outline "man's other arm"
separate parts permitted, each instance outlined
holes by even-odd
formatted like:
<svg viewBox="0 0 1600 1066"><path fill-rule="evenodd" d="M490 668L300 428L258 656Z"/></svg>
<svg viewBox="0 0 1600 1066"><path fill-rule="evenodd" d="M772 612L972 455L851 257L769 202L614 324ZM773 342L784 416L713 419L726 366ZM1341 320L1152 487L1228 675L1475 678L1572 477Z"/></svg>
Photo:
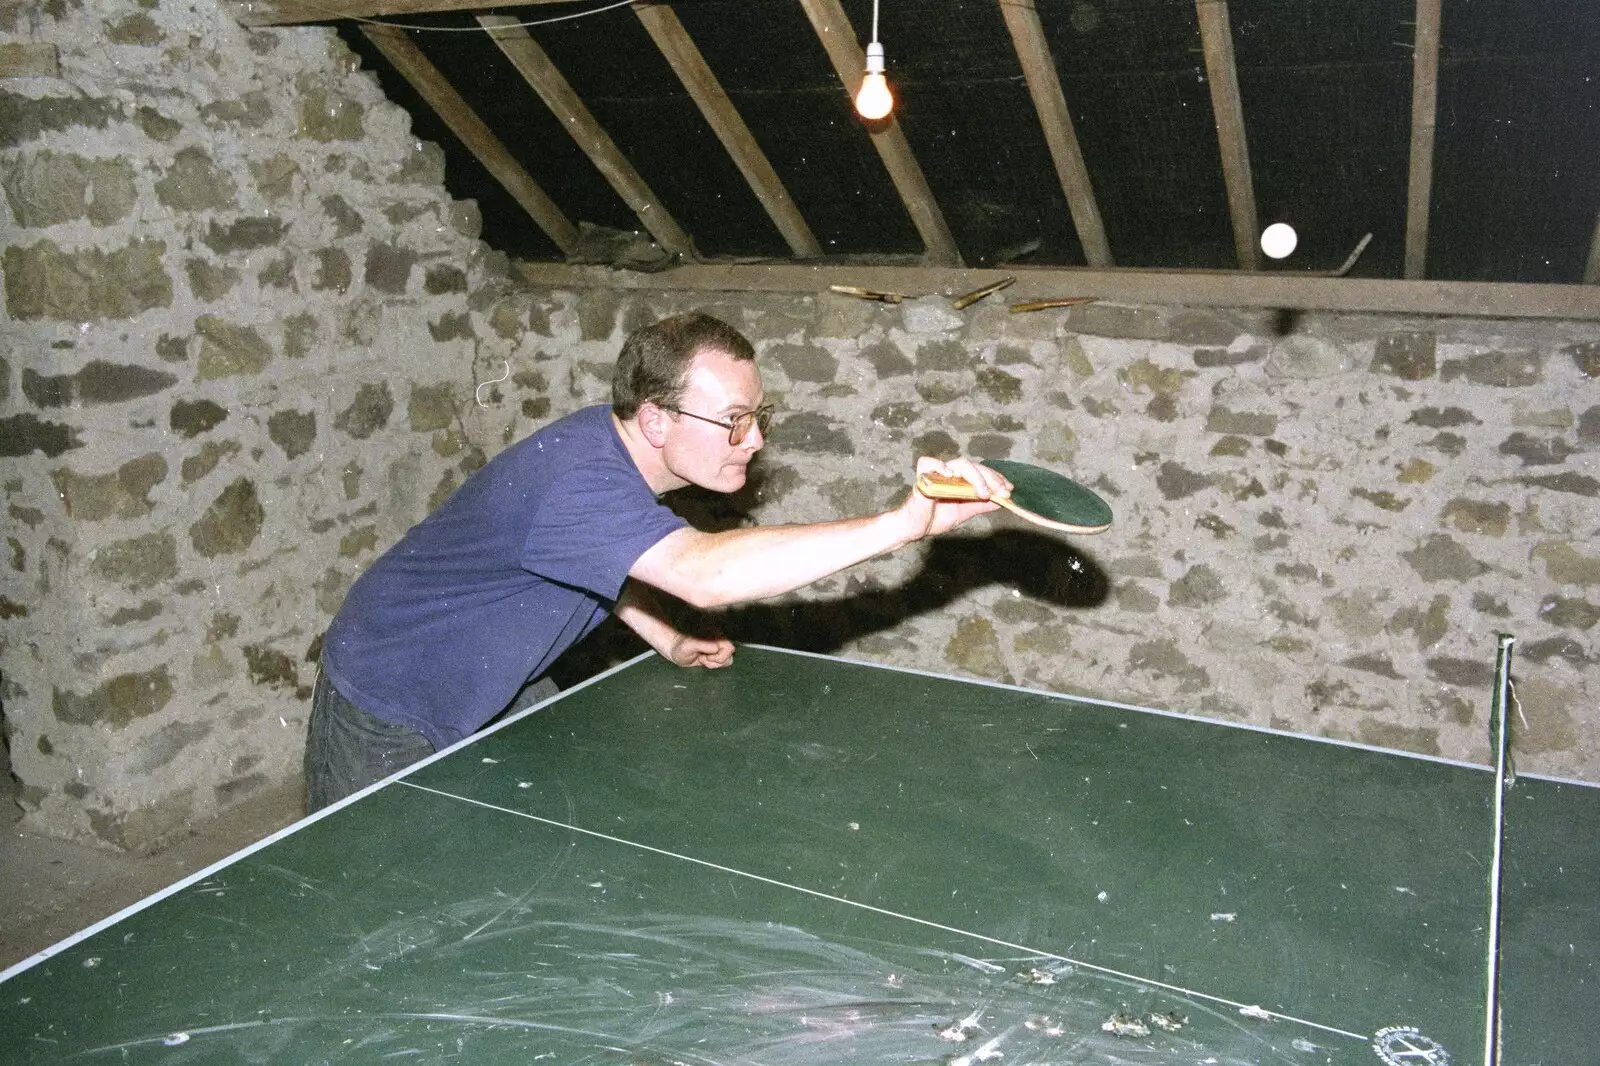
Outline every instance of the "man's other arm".
<svg viewBox="0 0 1600 1066"><path fill-rule="evenodd" d="M615 615L664 658L682 667L701 666L715 668L729 665L734 651L732 643L724 637L704 637L684 633L672 622L658 595L645 582L629 579L616 603Z"/></svg>

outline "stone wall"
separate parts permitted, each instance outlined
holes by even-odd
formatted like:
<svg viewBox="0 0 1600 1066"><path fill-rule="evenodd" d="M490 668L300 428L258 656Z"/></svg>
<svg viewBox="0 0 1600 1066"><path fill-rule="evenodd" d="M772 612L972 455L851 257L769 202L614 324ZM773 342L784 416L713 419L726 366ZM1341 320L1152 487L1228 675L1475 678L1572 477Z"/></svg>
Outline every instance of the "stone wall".
<svg viewBox="0 0 1600 1066"><path fill-rule="evenodd" d="M0 182L6 206L3 246L5 313L0 325L0 451L7 522L0 580L0 686L12 762L34 827L129 849L149 846L199 818L295 778L318 637L356 571L484 460L465 428L477 371L524 355L504 261L477 241L477 209L445 195L441 151L410 136L409 121L325 28L247 33L212 4L59 2L0 7L0 41L32 60L0 81Z"/></svg>
<svg viewBox="0 0 1600 1066"><path fill-rule="evenodd" d="M778 418L752 484L733 500L686 495L680 505L705 525L820 519L888 507L904 492L915 454L1002 456L1049 463L1098 487L1118 512L1100 537L1057 537L997 516L946 539L864 565L789 598L728 613L731 635L1482 761L1496 634L1517 635L1520 767L1600 781L1597 747L1600 357L1595 324L1289 317L1107 304L1013 316L993 297L959 313L938 297L889 306L824 295L526 291L478 239L475 209L445 194L438 149L412 140L406 120L326 29L245 32L207 5L54 2L0 13L0 43L55 44L59 67L0 80L0 184L7 207L0 362L0 449L7 520L0 580L0 691L13 764L35 829L139 849L265 789L294 785L319 637L356 573L496 450L547 420L607 395L610 365L627 330L668 312L704 306L755 339Z"/></svg>
<svg viewBox="0 0 1600 1066"><path fill-rule="evenodd" d="M1407 320L1098 305L1019 316L990 301L957 313L940 297L893 306L829 297L747 295L709 304L756 338L769 394L781 407L753 483L736 502L758 521L807 521L886 508L903 492L915 454L966 454L1044 462L1096 487L1114 506L1116 524L1096 537L1041 533L1006 515L978 520L965 534L860 567L781 603L732 612L725 625L738 637L1141 704L1458 759L1489 760L1487 725L1498 634L1513 634L1520 721L1513 728L1519 768L1600 781L1600 650L1595 641L1600 581L1600 326L1590 323ZM616 306L611 351L629 325L698 301L593 291L573 295L590 324ZM737 509L695 501L701 520L734 521Z"/></svg>

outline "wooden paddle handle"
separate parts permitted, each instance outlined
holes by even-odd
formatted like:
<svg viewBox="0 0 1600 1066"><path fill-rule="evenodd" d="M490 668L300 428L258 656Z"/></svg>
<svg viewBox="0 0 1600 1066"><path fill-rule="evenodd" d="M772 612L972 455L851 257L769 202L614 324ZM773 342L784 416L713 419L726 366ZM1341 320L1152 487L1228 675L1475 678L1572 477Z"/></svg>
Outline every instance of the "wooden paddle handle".
<svg viewBox="0 0 1600 1066"><path fill-rule="evenodd" d="M929 472L917 474L916 485L918 490L931 499L940 500L970 501L980 499L978 492L968 481L959 477ZM1009 504L1008 494L996 493L989 498L998 503Z"/></svg>

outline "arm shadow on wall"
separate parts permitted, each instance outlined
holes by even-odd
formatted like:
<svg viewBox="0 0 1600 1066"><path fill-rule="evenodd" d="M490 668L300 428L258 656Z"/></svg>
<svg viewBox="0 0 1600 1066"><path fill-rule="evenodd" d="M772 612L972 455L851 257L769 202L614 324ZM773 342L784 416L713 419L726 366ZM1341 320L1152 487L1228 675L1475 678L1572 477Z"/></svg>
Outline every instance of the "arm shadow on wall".
<svg viewBox="0 0 1600 1066"><path fill-rule="evenodd" d="M963 527L963 531L929 541L921 568L905 581L890 585L844 571L832 579L843 586L842 594L823 600L782 600L744 605L701 617L679 617L674 620L688 631L717 629L738 643L755 643L828 654L862 638L892 630L918 617L943 611L967 593L996 586L1004 591L995 612L1001 625L1045 621L1062 613L1097 608L1109 598L1112 584L1080 538L1012 526L1009 517L999 516ZM563 688L647 649L644 643L613 618L559 659L551 673ZM699 529L712 531L740 526L762 488L757 482L733 495L679 498L673 505Z"/></svg>
<svg viewBox="0 0 1600 1066"><path fill-rule="evenodd" d="M729 610L718 617L726 633L735 640L828 654L872 634L893 630L918 617L943 612L967 593L991 587L1002 589L1003 603L1014 605L1014 611L998 617L997 625L1044 621L1065 611L1090 609L1104 603L1110 595L1110 578L1087 552L1067 538L1026 529L1002 528L1000 517L991 532L944 536L929 543L921 568L906 581L889 586L841 573L845 593L832 599L749 604Z"/></svg>

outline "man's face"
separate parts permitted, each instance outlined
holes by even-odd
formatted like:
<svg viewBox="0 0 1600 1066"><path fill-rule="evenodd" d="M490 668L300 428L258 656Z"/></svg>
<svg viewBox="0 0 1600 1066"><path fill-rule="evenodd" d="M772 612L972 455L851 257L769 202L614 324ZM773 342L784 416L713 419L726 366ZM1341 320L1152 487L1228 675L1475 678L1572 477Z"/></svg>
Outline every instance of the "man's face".
<svg viewBox="0 0 1600 1066"><path fill-rule="evenodd" d="M738 445L729 444L729 429L683 414L670 414L671 426L662 450L663 460L674 475L692 484L722 492L734 492L744 486L749 462L766 441L759 428L753 425ZM759 408L764 396L759 372L753 360L737 360L715 349L697 353L686 376L686 386L678 407L684 412L725 423Z"/></svg>

